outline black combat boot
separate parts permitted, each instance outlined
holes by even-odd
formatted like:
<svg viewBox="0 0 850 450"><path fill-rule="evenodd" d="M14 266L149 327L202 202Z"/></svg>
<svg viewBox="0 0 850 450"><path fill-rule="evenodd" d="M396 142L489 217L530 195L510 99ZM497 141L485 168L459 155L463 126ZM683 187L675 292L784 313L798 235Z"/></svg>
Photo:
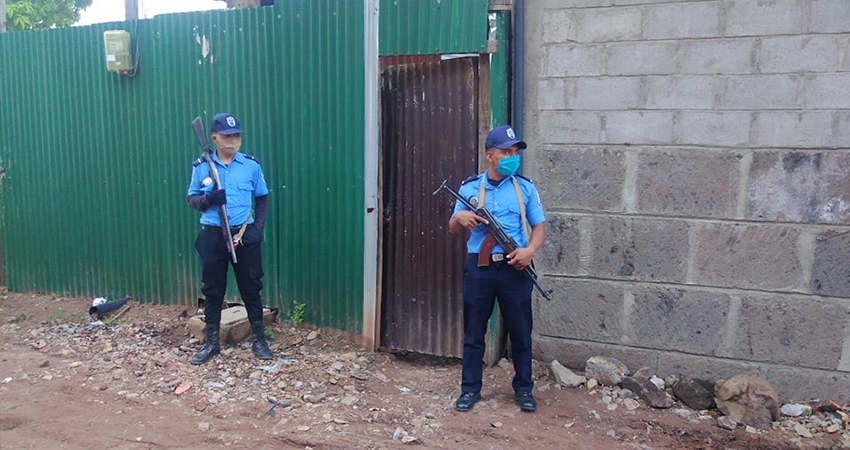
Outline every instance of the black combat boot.
<svg viewBox="0 0 850 450"><path fill-rule="evenodd" d="M269 360L273 359L272 353L267 343L264 332L264 324L261 320L257 322L252 322L251 327L253 331L254 339L252 346L253 353L261 360Z"/></svg>
<svg viewBox="0 0 850 450"><path fill-rule="evenodd" d="M205 342L199 351L194 354L191 359L191 363L195 365L203 364L212 358L212 356L219 354L221 350L219 340L219 324L206 324L206 338Z"/></svg>

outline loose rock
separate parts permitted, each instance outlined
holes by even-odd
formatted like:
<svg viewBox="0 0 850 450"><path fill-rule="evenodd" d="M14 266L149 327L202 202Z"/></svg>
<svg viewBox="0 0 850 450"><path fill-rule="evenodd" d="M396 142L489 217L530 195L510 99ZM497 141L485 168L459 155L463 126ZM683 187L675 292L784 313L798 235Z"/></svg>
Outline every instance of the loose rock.
<svg viewBox="0 0 850 450"><path fill-rule="evenodd" d="M722 416L718 418L718 426L725 429L730 430L735 430L737 427L737 422L727 416Z"/></svg>
<svg viewBox="0 0 850 450"><path fill-rule="evenodd" d="M649 405L655 408L670 408L674 403L673 398L666 392L660 389L647 378L625 377L622 382L623 387L630 390L635 393Z"/></svg>
<svg viewBox="0 0 850 450"><path fill-rule="evenodd" d="M586 377L595 379L602 385L614 386L621 383L624 377L630 374L629 369L620 361L612 357L600 356L595 356L587 359L585 373Z"/></svg>
<svg viewBox="0 0 850 450"><path fill-rule="evenodd" d="M697 381L687 377L682 377L673 387L673 393L689 407L696 410L710 409L714 404L714 398L711 391Z"/></svg>
<svg viewBox="0 0 850 450"><path fill-rule="evenodd" d="M770 383L752 373L735 376L728 380L719 380L715 386L715 394L717 405L721 412L737 422L753 426L762 429L769 429L772 421L777 420L779 416L778 395Z"/></svg>
<svg viewBox="0 0 850 450"><path fill-rule="evenodd" d="M551 369L556 381L563 386L572 388L577 387L586 382L586 378L576 374L569 369L563 366L555 359L551 364Z"/></svg>

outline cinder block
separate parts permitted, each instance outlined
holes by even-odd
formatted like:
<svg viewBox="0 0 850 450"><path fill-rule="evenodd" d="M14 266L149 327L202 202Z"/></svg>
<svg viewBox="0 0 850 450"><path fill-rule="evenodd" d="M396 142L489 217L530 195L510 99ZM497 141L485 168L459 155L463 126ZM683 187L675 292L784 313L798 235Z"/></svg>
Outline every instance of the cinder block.
<svg viewBox="0 0 850 450"><path fill-rule="evenodd" d="M682 41L680 53L682 61L680 72L684 74L747 74L753 72L753 53L756 39L739 38L735 39Z"/></svg>
<svg viewBox="0 0 850 450"><path fill-rule="evenodd" d="M705 355L715 355L722 344L729 308L729 295L660 287L635 289L635 301L631 317L631 332L632 342L637 346L650 348L672 350Z"/></svg>
<svg viewBox="0 0 850 450"><path fill-rule="evenodd" d="M746 372L754 372L761 376L766 375L766 366L750 362L715 358L703 356L664 352L659 352L658 366L656 373L663 378L670 375L683 375L691 378L715 382L720 379L727 379Z"/></svg>
<svg viewBox="0 0 850 450"><path fill-rule="evenodd" d="M755 152L748 177L746 218L755 220L819 223L850 224L850 173L847 169L850 165L850 152L771 152Z"/></svg>
<svg viewBox="0 0 850 450"><path fill-rule="evenodd" d="M548 362L556 359L563 365L575 370L584 370L588 359L594 356L607 356L615 358L622 362L633 372L643 367L655 368L658 352L652 350L586 341L576 341L543 336L535 337L533 354L536 359Z"/></svg>
<svg viewBox="0 0 850 450"><path fill-rule="evenodd" d="M725 36L752 36L786 34L798 34L805 31L805 20L806 12L803 7L803 2L796 0L778 0L764 1L742 0L730 0L723 3L727 16Z"/></svg>
<svg viewBox="0 0 850 450"><path fill-rule="evenodd" d="M565 214L550 212L547 216L546 228L547 236L543 246L537 254L535 259L539 272L573 275L579 272L580 235L579 228L579 218Z"/></svg>
<svg viewBox="0 0 850 450"><path fill-rule="evenodd" d="M598 342L618 343L622 335L621 320L623 309L623 295L620 289L608 283L593 281L564 278L546 277L545 282L548 288L553 289L552 301L542 300L535 302L535 329L539 334L575 339L588 339Z"/></svg>
<svg viewBox="0 0 850 450"><path fill-rule="evenodd" d="M673 113L668 111L615 111L605 114L605 142L614 143L641 144L669 144L673 142Z"/></svg>
<svg viewBox="0 0 850 450"><path fill-rule="evenodd" d="M237 344L242 342L252 335L252 331L248 319L246 308L243 306L235 306L222 310L220 326L220 342L223 344ZM195 338L203 342L206 337L205 333L206 327L204 320L204 315L199 315L191 317L187 324L191 335ZM263 308L263 321L266 326L272 324L276 318L276 311L268 308Z"/></svg>
<svg viewBox="0 0 850 450"><path fill-rule="evenodd" d="M811 293L850 298L850 231L827 231L818 236L816 242L814 262L812 270ZM844 203L847 209L848 223L850 223L850 200Z"/></svg>
<svg viewBox="0 0 850 450"><path fill-rule="evenodd" d="M756 145L764 147L828 148L835 147L835 140L831 131L833 127L833 113L825 111L793 112L787 111L759 112L755 123L755 131ZM841 124L839 120L839 131L838 136L839 144L842 138Z"/></svg>
<svg viewBox="0 0 850 450"><path fill-rule="evenodd" d="M556 144L599 143L602 131L602 119L600 114L595 112L569 112L541 111L539 125L539 134L543 143Z"/></svg>
<svg viewBox="0 0 850 450"><path fill-rule="evenodd" d="M636 40L641 37L641 8L595 8L581 11L578 15L580 23L577 40L587 42L602 42Z"/></svg>
<svg viewBox="0 0 850 450"><path fill-rule="evenodd" d="M850 3L846 0L813 0L811 3L811 18L809 27L809 31L815 33L843 33L850 32Z"/></svg>
<svg viewBox="0 0 850 450"><path fill-rule="evenodd" d="M547 11L543 14L542 29L542 37L543 43L563 43L577 40L577 21L575 18L575 10L553 10Z"/></svg>
<svg viewBox="0 0 850 450"><path fill-rule="evenodd" d="M727 78L725 90L721 104L719 109L745 109L749 110L782 109L796 108L800 106L797 96L798 87L802 81L801 75L776 75L731 76Z"/></svg>
<svg viewBox="0 0 850 450"><path fill-rule="evenodd" d="M689 2L646 7L646 16L645 37L649 39L671 39L713 37L719 35L720 4L712 2Z"/></svg>
<svg viewBox="0 0 850 450"><path fill-rule="evenodd" d="M572 99L568 103L568 108L573 109L607 110L616 109L628 109L637 108L640 103L641 80L637 77L601 77L597 78L581 78L577 80Z"/></svg>
<svg viewBox="0 0 850 450"><path fill-rule="evenodd" d="M830 399L840 404L850 402L850 374L832 371L815 370L784 366L769 366L765 377L775 388L782 402L801 402L819 399Z"/></svg>
<svg viewBox="0 0 850 450"><path fill-rule="evenodd" d="M538 81L538 90L537 94L538 100L538 106L540 110L561 110L566 109L566 81L561 78L550 78Z"/></svg>
<svg viewBox="0 0 850 450"><path fill-rule="evenodd" d="M544 48L544 60L543 77L586 76L603 75L605 71L605 45L598 44L596 45L554 45Z"/></svg>
<svg viewBox="0 0 850 450"><path fill-rule="evenodd" d="M797 247L800 231L791 227L764 225L745 225L715 224L704 226L700 232L696 258L698 284L747 289L777 290L788 291L800 286L803 275L797 252Z"/></svg>
<svg viewBox="0 0 850 450"><path fill-rule="evenodd" d="M782 296L753 296L743 298L739 313L739 320L736 343L731 350L733 357L751 360L833 370L836 369L841 356L844 337L844 326L850 319L850 307L838 303L810 297Z"/></svg>
<svg viewBox="0 0 850 450"><path fill-rule="evenodd" d="M670 76L666 77L651 77L647 78L648 92L646 104L646 109L712 109L718 87L719 78L711 76Z"/></svg>
<svg viewBox="0 0 850 450"><path fill-rule="evenodd" d="M675 151L642 152L637 178L638 211L654 214L670 214L680 216L729 218L734 216L737 198L739 169L738 164L739 154L734 152L697 152L681 150Z"/></svg>
<svg viewBox="0 0 850 450"><path fill-rule="evenodd" d="M535 161L538 165L537 172L545 182L539 183L538 187L544 206L548 208L555 207L598 210L605 211L617 211L621 209L621 200L625 175L624 152L603 148L588 148L580 149L570 148L570 149L542 151Z"/></svg>
<svg viewBox="0 0 850 450"><path fill-rule="evenodd" d="M636 75L669 74L676 73L676 60L677 42L635 42L609 45L606 74L611 75Z"/></svg>
<svg viewBox="0 0 850 450"><path fill-rule="evenodd" d="M592 242L593 254L591 272L594 276L677 282L684 282L687 274L688 236L689 225L685 222L676 220L646 220L596 216L593 220Z"/></svg>
<svg viewBox="0 0 850 450"><path fill-rule="evenodd" d="M812 108L825 109L829 108L838 109L850 109L850 72L845 73L808 75L804 77L805 88L803 96L803 105L807 108Z"/></svg>
<svg viewBox="0 0 850 450"><path fill-rule="evenodd" d="M768 38L763 40L760 58L760 68L762 73L782 73L823 72L834 71L837 67L840 55L837 38L832 36L816 36L807 35L801 36Z"/></svg>
<svg viewBox="0 0 850 450"><path fill-rule="evenodd" d="M748 112L729 111L719 112L682 111L680 116L679 129L679 143L689 145L721 146L732 147L744 147L748 145L752 115Z"/></svg>

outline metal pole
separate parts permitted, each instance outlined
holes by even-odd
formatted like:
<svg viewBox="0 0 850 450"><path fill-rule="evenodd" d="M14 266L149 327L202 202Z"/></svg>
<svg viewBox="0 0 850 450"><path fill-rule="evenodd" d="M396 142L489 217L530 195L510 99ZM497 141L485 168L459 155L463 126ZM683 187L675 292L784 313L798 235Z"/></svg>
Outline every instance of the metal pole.
<svg viewBox="0 0 850 450"><path fill-rule="evenodd" d="M0 33L5 33L6 31L6 0L0 0Z"/></svg>
<svg viewBox="0 0 850 450"><path fill-rule="evenodd" d="M124 0L125 8L125 20L128 21L136 20L139 18L138 5L138 0Z"/></svg>

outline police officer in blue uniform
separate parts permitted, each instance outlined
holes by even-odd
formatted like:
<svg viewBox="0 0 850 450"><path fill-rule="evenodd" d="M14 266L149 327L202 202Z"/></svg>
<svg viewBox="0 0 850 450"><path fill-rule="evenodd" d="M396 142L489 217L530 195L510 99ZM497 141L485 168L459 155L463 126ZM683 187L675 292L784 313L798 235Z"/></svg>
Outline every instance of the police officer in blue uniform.
<svg viewBox="0 0 850 450"><path fill-rule="evenodd" d="M242 130L236 118L230 114L220 113L214 116L210 126L211 138L217 150L211 155L220 177L222 189L215 189L208 164L199 159L195 161L187 199L190 206L201 211L201 229L196 239L195 246L202 263L202 291L205 297L206 340L201 349L191 357L192 364L202 364L220 352L219 333L222 307L226 288L228 266L231 262L231 256L221 229L219 206L225 204L232 235L242 237L236 245L237 262L233 266L240 294L245 305L254 338L251 351L260 359L268 360L273 358L264 335L263 310L261 295L263 272L260 247L263 237L263 229L266 216L268 190L259 162L253 157L240 152ZM255 211L251 216L252 203Z"/></svg>
<svg viewBox="0 0 850 450"><path fill-rule="evenodd" d="M523 271L543 244L545 236L545 216L537 190L530 180L516 174L520 161L519 151L526 148L526 143L518 139L510 126L501 126L490 131L485 142L488 170L463 182L459 190L460 195L476 204L484 204L506 231L518 244L519 248L507 255L501 247L489 238L482 224L487 222L458 201L448 227L451 234L461 234L465 229L471 231L467 245L468 255L464 268L463 289L464 336L461 393L455 404L457 411L469 411L481 397L485 331L494 306L494 300L498 299L505 326L510 337L515 373L512 383L517 403L523 411L535 411L536 402L532 394L532 315L531 300L532 284Z"/></svg>

